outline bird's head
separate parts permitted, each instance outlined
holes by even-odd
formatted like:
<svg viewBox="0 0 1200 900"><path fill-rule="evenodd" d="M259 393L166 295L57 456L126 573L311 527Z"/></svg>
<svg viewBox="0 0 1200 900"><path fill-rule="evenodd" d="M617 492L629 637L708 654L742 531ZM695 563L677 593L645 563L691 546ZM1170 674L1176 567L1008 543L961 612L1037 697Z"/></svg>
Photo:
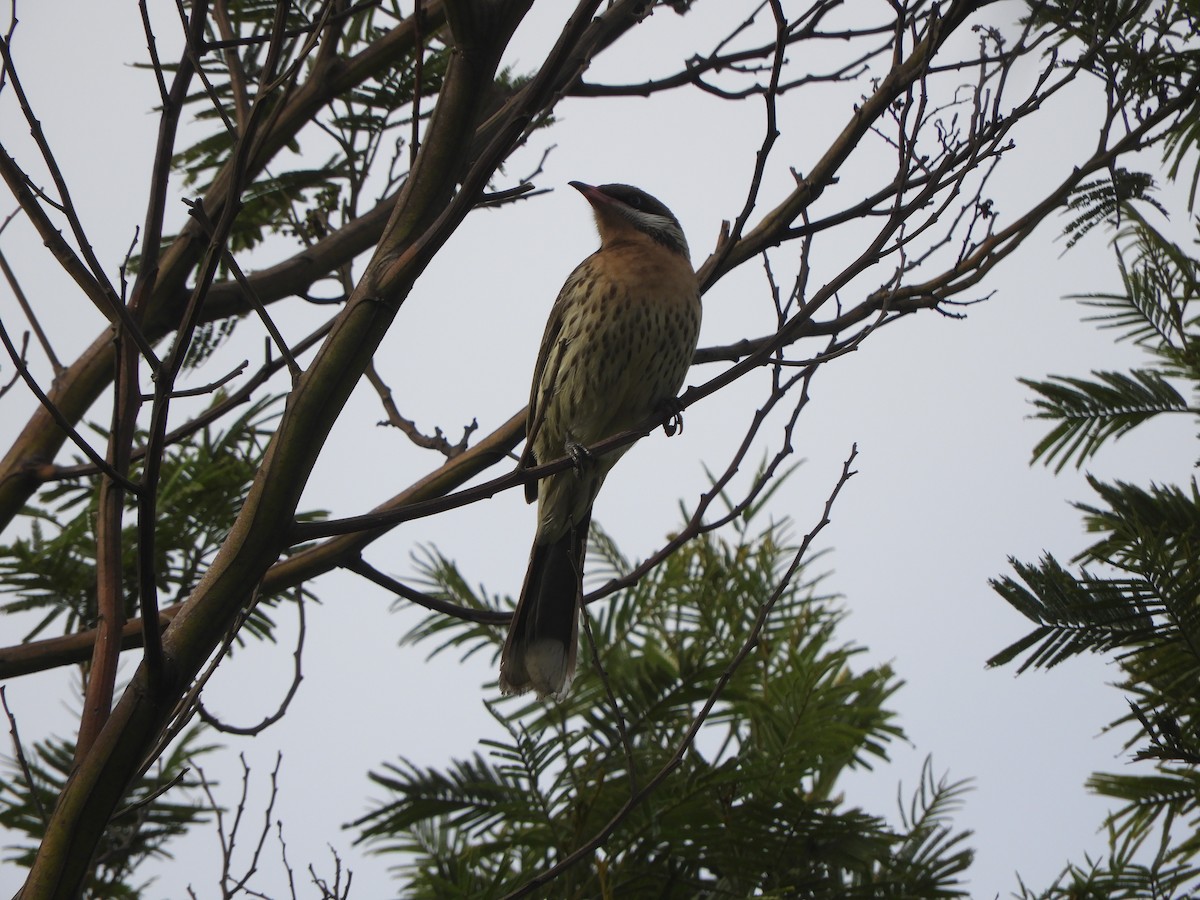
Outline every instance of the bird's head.
<svg viewBox="0 0 1200 900"><path fill-rule="evenodd" d="M688 259L689 249L683 231L677 219L664 204L649 194L633 186L622 184L591 185L573 180L570 185L580 191L590 203L593 209L602 244L629 237L633 233L644 235Z"/></svg>

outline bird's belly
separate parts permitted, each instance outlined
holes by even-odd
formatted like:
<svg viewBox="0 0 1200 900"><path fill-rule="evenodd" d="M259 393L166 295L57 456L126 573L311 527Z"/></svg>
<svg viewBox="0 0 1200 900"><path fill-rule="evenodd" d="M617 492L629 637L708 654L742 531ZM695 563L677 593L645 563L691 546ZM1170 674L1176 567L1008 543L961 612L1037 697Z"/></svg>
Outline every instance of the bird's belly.
<svg viewBox="0 0 1200 900"><path fill-rule="evenodd" d="M571 441L586 446L637 425L676 395L686 375L695 345L699 319L683 305L614 303L607 304L606 316L587 336L569 339L562 355L556 393L547 405L545 437L552 445L545 448L553 456L562 455L564 443Z"/></svg>

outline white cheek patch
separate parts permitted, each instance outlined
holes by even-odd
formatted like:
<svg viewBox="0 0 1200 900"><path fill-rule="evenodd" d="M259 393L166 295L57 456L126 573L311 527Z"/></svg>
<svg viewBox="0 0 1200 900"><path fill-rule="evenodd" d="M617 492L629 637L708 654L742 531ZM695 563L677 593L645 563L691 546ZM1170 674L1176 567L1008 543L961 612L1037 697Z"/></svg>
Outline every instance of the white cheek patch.
<svg viewBox="0 0 1200 900"><path fill-rule="evenodd" d="M664 243L682 248L685 256L689 254L688 245L680 227L676 221L669 217L639 210L631 210L630 217L636 221L641 229L654 235L662 235Z"/></svg>
<svg viewBox="0 0 1200 900"><path fill-rule="evenodd" d="M638 215L651 229L658 231L672 231L676 230L673 221L666 217L651 213L639 212Z"/></svg>

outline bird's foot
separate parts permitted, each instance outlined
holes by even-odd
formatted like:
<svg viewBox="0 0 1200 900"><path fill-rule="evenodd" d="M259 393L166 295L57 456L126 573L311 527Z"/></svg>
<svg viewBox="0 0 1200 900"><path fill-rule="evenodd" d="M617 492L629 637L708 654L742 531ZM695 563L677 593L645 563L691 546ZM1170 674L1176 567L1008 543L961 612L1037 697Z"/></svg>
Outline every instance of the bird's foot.
<svg viewBox="0 0 1200 900"><path fill-rule="evenodd" d="M663 404L663 411L670 414L663 424L663 430L668 437L671 437L678 433L682 433L683 425L682 407L678 398L672 398Z"/></svg>
<svg viewBox="0 0 1200 900"><path fill-rule="evenodd" d="M594 458L590 451L583 445L578 443L573 440L568 439L565 443L565 450L566 454L572 461L576 470L582 471L593 463Z"/></svg>

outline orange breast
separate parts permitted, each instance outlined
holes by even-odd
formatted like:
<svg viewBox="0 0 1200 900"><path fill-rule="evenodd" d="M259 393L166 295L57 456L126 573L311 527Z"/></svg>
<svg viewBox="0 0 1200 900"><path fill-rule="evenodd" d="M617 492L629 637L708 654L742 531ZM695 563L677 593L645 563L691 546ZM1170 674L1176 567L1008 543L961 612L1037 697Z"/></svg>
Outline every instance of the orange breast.
<svg viewBox="0 0 1200 900"><path fill-rule="evenodd" d="M634 426L676 395L686 375L696 345L701 317L697 280L687 260L650 241L630 241L608 246L588 259L574 284L561 298L561 326L555 347L542 373L541 389L545 403L545 419L534 450L540 460L562 455L565 440L587 445Z"/></svg>

